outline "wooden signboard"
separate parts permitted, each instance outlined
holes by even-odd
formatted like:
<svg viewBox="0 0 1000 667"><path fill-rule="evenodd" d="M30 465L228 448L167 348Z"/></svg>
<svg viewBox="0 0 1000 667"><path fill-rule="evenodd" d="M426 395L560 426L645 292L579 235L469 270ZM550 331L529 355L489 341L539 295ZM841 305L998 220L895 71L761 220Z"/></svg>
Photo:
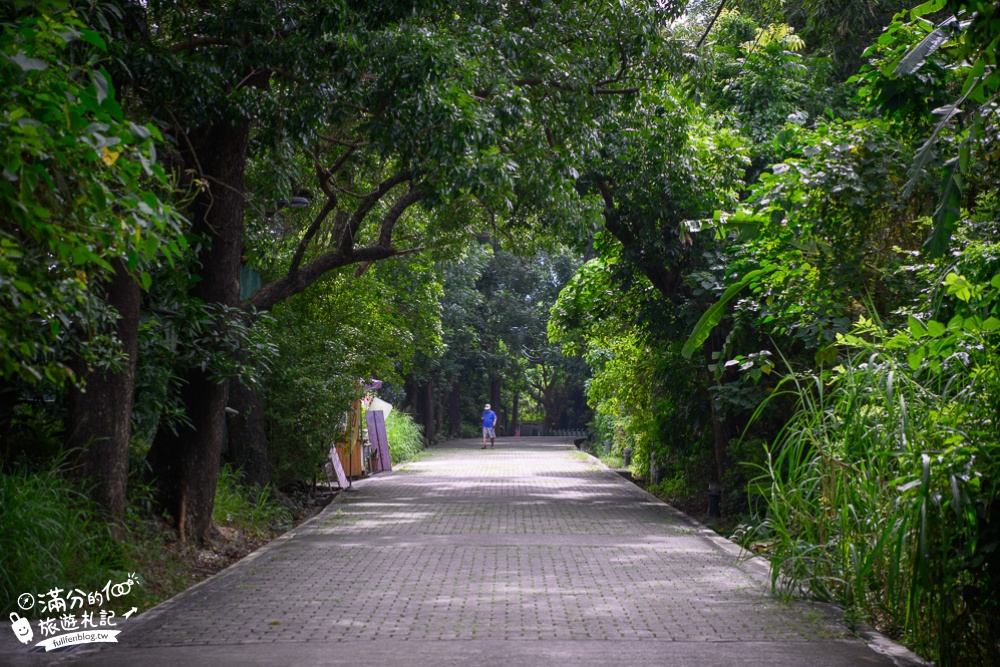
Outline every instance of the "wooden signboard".
<svg viewBox="0 0 1000 667"><path fill-rule="evenodd" d="M338 435L336 447L338 451L342 469L346 470L352 479L356 479L363 473L362 458L360 412L361 414L361 401L352 401L351 409L346 412L344 422L346 430Z"/></svg>
<svg viewBox="0 0 1000 667"><path fill-rule="evenodd" d="M335 447L331 447L329 455L341 489L347 488L348 482L345 472L336 448Z"/></svg>
<svg viewBox="0 0 1000 667"><path fill-rule="evenodd" d="M368 427L369 442L373 449L378 452L377 463L377 471L388 470L392 470L388 444L386 434L384 415L382 411L375 411L369 410L366 415L366 419Z"/></svg>

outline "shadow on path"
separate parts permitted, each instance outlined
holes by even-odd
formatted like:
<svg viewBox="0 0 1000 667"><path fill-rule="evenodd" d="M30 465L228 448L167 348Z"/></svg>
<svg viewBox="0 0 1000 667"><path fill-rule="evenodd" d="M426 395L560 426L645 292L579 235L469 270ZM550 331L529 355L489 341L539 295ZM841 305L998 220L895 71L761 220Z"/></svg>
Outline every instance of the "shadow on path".
<svg viewBox="0 0 1000 667"><path fill-rule="evenodd" d="M342 664L520 666L563 664L838 666L898 664L851 636L828 607L780 602L771 595L761 568L738 563L738 550L575 449L570 439L499 439L495 449L481 450L479 440L447 442L394 472L359 482L355 494L342 494L317 517L210 580L130 620L117 645L93 646L63 656L69 664L84 666L338 665Z"/></svg>

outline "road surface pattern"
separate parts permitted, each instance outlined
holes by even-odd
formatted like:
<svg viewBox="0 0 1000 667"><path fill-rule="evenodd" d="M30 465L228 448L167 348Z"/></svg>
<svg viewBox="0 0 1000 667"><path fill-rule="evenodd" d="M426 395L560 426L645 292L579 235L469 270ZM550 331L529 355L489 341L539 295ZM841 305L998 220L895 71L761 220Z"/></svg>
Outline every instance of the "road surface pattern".
<svg viewBox="0 0 1000 667"><path fill-rule="evenodd" d="M781 602L771 595L761 568L740 564L733 548L561 439L501 439L494 450L481 451L477 439L436 446L415 463L356 484L357 493L342 493L321 515L219 576L130 621L118 645L92 646L61 658L74 665L387 665L613 665L891 665L895 663L851 636L828 608Z"/></svg>

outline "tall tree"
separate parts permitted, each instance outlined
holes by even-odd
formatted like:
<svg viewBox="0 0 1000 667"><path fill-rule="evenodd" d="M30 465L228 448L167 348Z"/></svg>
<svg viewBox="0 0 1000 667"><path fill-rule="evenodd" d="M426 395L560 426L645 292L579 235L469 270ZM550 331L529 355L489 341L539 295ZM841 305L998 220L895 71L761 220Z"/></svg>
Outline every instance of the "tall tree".
<svg viewBox="0 0 1000 667"><path fill-rule="evenodd" d="M158 197L170 185L164 171L155 161L154 140L163 139L156 128L126 121L107 70L107 45L104 37L58 3L6 3L0 13L3 31L0 41L2 87L0 129L5 138L0 154L4 178L0 180L0 310L0 379L72 384L68 429L71 443L81 451L81 470L94 478L94 498L115 518L124 515L132 396L130 380L135 365L140 285L149 286L148 263L182 254L184 245L180 219Z"/></svg>

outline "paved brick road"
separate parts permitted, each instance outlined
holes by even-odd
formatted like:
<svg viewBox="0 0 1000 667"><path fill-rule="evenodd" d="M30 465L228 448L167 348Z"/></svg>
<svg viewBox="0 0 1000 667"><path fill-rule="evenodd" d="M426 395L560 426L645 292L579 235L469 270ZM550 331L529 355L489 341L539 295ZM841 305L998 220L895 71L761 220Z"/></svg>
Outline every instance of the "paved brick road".
<svg viewBox="0 0 1000 667"><path fill-rule="evenodd" d="M217 577L132 621L117 646L65 656L79 665L303 665L372 663L386 665L604 665L625 662L653 665L892 665L892 661L866 647L819 607L784 604L771 597L760 569L739 566L734 550L563 441L529 438L499 441L495 450L480 451L477 440L449 443L395 472L358 483L356 494L343 494L316 519Z"/></svg>

